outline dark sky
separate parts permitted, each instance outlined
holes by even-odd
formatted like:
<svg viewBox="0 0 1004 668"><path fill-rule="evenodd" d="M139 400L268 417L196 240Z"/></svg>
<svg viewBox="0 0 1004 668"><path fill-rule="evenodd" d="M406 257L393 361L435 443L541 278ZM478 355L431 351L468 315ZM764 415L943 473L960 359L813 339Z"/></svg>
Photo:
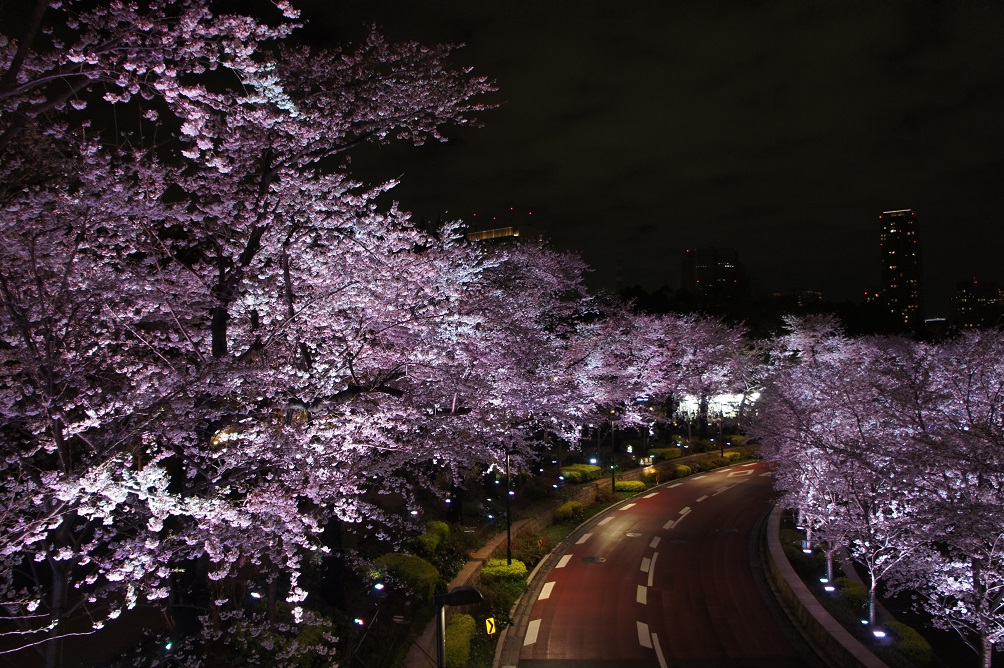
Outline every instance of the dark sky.
<svg viewBox="0 0 1004 668"><path fill-rule="evenodd" d="M781 0L758 2L687 1L443 0L311 0L301 5L312 32L329 35L332 41L358 40L370 21L394 40L466 43L454 59L497 81L499 108L483 113L484 128L451 130L451 143L421 148L380 148L375 175L404 178L393 196L415 215L483 220L496 215L500 224L532 222L559 248L577 251L595 268L595 284L615 288L619 270L622 284L678 288L680 259L685 248L712 246L736 248L756 284L765 290L798 288L821 290L829 299L858 301L864 290L879 283L878 214L885 209L914 208L919 220L929 315L945 315L957 281L975 275L1004 284L1004 5L998 2L854 1Z"/></svg>

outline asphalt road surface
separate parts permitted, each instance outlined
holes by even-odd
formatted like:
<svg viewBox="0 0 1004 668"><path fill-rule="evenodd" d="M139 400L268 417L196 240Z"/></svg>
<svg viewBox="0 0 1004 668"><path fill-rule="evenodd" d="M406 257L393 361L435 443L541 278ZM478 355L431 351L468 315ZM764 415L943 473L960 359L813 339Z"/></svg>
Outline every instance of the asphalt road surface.
<svg viewBox="0 0 1004 668"><path fill-rule="evenodd" d="M756 536L773 498L771 471L761 463L750 463L693 476L641 496L611 512L587 529L554 565L524 621L514 632L522 635L519 668L708 667L788 668L820 665L787 622L764 585Z"/></svg>

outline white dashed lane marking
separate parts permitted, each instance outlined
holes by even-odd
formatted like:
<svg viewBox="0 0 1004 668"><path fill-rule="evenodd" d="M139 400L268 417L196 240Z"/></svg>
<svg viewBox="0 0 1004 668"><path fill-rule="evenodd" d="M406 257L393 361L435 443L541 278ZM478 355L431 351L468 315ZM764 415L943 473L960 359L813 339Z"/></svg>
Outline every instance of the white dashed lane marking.
<svg viewBox="0 0 1004 668"><path fill-rule="evenodd" d="M567 554L560 558L558 562L554 568L562 568L566 566L573 555Z"/></svg>
<svg viewBox="0 0 1004 668"><path fill-rule="evenodd" d="M592 534L590 533L584 533L576 542L576 544L580 544L584 543L590 538Z"/></svg>
<svg viewBox="0 0 1004 668"><path fill-rule="evenodd" d="M537 619L529 622L526 635L523 644L524 646L533 644L536 642L539 631L541 620Z"/></svg>
<svg viewBox="0 0 1004 668"><path fill-rule="evenodd" d="M652 641L648 626L646 623L638 621L637 624L637 629L639 642L643 647L652 648Z"/></svg>

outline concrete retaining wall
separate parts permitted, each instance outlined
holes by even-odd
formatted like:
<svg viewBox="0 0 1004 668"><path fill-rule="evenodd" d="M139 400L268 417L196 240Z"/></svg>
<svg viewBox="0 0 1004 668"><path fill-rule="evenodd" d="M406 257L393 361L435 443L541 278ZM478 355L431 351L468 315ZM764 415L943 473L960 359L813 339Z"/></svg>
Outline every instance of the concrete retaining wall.
<svg viewBox="0 0 1004 668"><path fill-rule="evenodd" d="M806 587L792 567L783 551L779 538L781 508L775 507L769 518L767 531L768 553L768 566L776 591L785 606L796 618L813 643L839 668L889 668L885 664L837 622L829 614Z"/></svg>

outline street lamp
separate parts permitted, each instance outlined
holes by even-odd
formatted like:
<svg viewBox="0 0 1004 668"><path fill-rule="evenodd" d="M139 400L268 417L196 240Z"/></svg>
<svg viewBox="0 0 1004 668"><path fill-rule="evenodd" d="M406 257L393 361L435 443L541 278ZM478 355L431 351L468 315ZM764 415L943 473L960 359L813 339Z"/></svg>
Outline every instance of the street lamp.
<svg viewBox="0 0 1004 668"><path fill-rule="evenodd" d="M452 589L447 594L434 596L434 603L437 609L437 668L445 668L445 607L475 604L483 601L483 596L479 590L469 586L459 586Z"/></svg>
<svg viewBox="0 0 1004 668"><path fill-rule="evenodd" d="M506 450L506 495L505 499L506 517L507 545L507 565L511 565L512 560L511 541L511 504L510 467L510 460L511 450Z"/></svg>

